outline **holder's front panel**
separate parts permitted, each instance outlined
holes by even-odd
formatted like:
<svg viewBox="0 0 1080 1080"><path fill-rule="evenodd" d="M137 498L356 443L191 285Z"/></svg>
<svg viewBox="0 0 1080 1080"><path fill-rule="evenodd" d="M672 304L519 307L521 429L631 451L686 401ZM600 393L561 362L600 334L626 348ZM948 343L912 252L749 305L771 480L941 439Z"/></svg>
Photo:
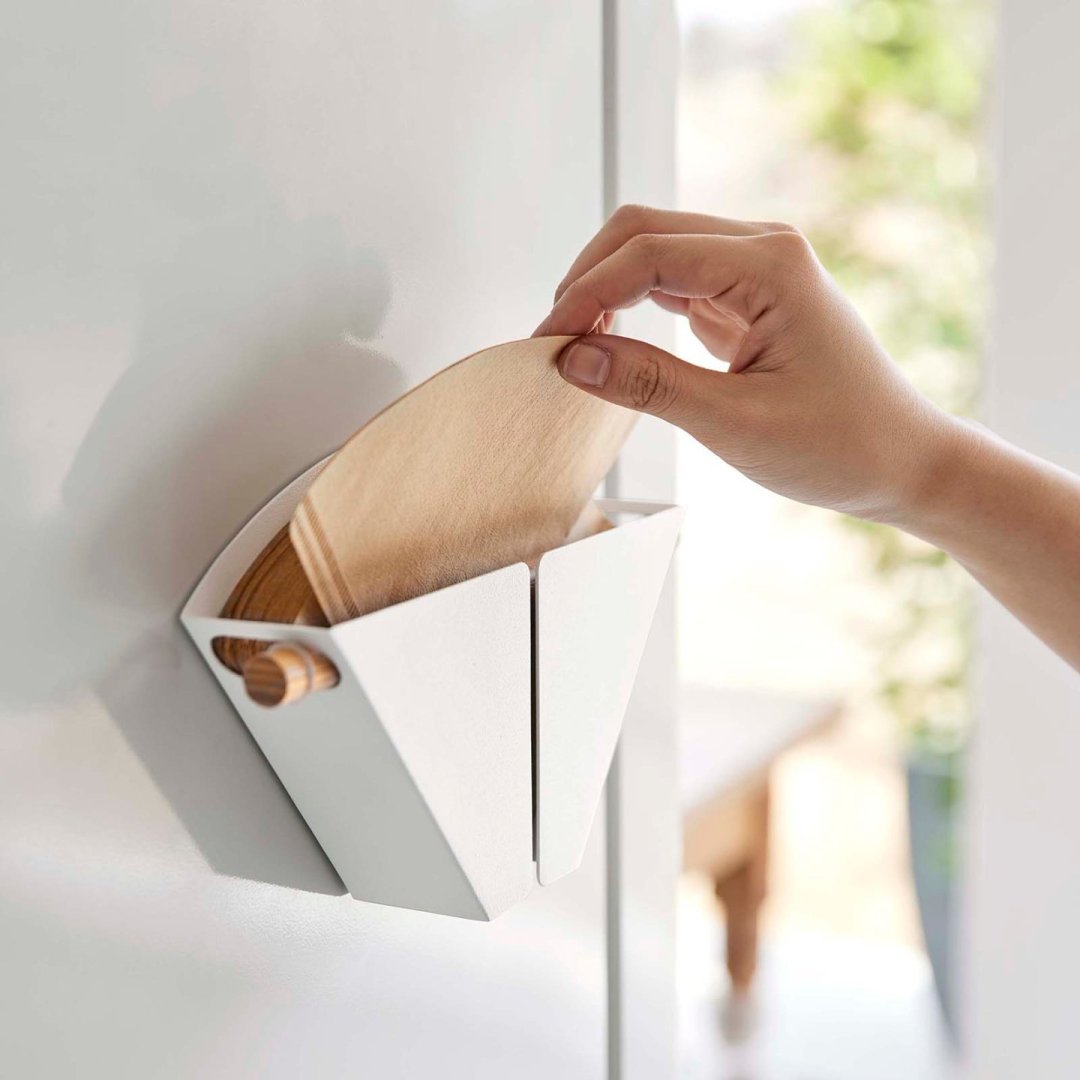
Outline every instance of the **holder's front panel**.
<svg viewBox="0 0 1080 1080"><path fill-rule="evenodd" d="M608 531L545 554L537 567L534 641L537 869L540 884L549 884L575 869L580 864L669 565L683 515L679 508L611 501L602 507L610 513L639 510L648 514Z"/></svg>
<svg viewBox="0 0 1080 1080"><path fill-rule="evenodd" d="M468 889L467 903L442 901L439 911L491 919L524 897L533 884L532 851L531 647L529 570L524 564L517 564L333 627L332 635L407 774L440 840L452 857L456 876L422 866L427 858L391 811L364 804L356 813L327 813L333 847L348 859L338 870L356 897L373 898L373 868L396 859L402 874L416 873L448 890ZM380 861L370 857L370 828L358 820L363 810L387 847Z"/></svg>

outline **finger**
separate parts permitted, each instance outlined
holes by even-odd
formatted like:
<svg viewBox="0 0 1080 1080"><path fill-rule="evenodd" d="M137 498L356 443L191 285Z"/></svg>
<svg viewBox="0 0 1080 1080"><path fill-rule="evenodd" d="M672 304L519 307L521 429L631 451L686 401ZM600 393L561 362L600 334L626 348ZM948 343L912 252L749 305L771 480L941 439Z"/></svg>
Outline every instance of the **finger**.
<svg viewBox="0 0 1080 1080"><path fill-rule="evenodd" d="M737 408L738 394L735 377L690 364L660 349L638 340L608 335L590 335L574 341L564 349L558 360L558 368L564 379L588 393L624 407L661 417L700 437L700 433L731 416Z"/></svg>
<svg viewBox="0 0 1080 1080"><path fill-rule="evenodd" d="M680 235L688 234L742 236L756 235L791 228L780 223L745 221L691 212L655 209L642 206L629 205L618 208L607 220L578 256L556 289L554 300L558 300L569 285L617 250L631 238L642 233Z"/></svg>
<svg viewBox="0 0 1080 1080"><path fill-rule="evenodd" d="M761 269L761 252L751 246L756 238L716 236L667 236L643 234L632 239L570 286L535 332L536 336L563 334L579 335L591 332L605 313L633 306L653 292L689 299L708 299L748 325L757 317L765 292L747 287Z"/></svg>

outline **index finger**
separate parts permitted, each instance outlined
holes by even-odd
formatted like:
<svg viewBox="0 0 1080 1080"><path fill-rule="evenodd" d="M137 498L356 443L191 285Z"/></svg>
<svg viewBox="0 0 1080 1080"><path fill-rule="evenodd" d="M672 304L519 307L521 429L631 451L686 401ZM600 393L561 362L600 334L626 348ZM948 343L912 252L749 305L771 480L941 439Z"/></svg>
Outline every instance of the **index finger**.
<svg viewBox="0 0 1080 1080"><path fill-rule="evenodd" d="M554 298L556 303L572 283L616 251L636 235L646 234L751 236L762 234L782 227L771 223L744 221L691 212L655 209L642 206L626 205L618 208L582 250L558 285Z"/></svg>
<svg viewBox="0 0 1080 1080"><path fill-rule="evenodd" d="M563 293L544 322L535 330L535 336L588 333L605 314L635 305L655 291L687 299L723 298L722 309L749 326L760 313L751 309L751 290L739 287L756 261L751 236L638 234L571 284Z"/></svg>

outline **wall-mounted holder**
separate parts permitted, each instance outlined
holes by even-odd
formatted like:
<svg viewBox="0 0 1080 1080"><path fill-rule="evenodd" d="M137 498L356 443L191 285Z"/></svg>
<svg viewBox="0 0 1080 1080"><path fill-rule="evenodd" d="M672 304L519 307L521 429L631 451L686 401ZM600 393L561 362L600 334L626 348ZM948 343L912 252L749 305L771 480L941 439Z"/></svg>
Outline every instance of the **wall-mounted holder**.
<svg viewBox="0 0 1080 1080"><path fill-rule="evenodd" d="M317 465L287 486L249 521L209 568L180 614L182 622L347 887L356 899L489 921L526 896L536 880L547 886L579 866L681 524L682 510L664 504L605 500L598 503L616 527L543 554L533 581L522 562L328 628L218 618L234 583L291 515L319 469ZM249 697L242 678L220 663L211 644L216 637L234 637L300 646L303 651L278 658L304 667L304 688L318 689L283 707L265 707Z"/></svg>

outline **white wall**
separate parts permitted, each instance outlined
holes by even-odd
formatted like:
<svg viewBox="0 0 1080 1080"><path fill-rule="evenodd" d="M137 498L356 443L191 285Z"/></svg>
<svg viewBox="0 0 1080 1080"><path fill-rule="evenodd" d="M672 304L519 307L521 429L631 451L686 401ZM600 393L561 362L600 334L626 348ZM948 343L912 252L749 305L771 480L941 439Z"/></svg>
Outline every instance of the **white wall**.
<svg viewBox="0 0 1080 1080"><path fill-rule="evenodd" d="M1080 1075L1080 1030L1077 989L1080 972L1080 679L997 606L988 600L983 609L979 724L971 766L970 837L968 872L966 1006L972 1075L980 1080L1028 1077L1065 1080ZM1076 326L1080 301L1080 121L1077 43L1080 39L1080 7L1070 0L1002 0L999 40L996 224L997 257L992 346L989 362L988 422L1006 437L1073 470L1080 471L1080 345Z"/></svg>
<svg viewBox="0 0 1080 1080"><path fill-rule="evenodd" d="M532 332L572 254L601 221L600 7L571 0L424 0L417 2L138 0L13 0L0 35L0 144L4 157L0 225L0 611L6 621L0 689L0 1075L16 1077L418 1077L599 1079L605 1070L604 833L599 828L583 870L489 926L375 907L350 900L174 620L182 599L227 537L273 491L407 386L475 348Z"/></svg>

